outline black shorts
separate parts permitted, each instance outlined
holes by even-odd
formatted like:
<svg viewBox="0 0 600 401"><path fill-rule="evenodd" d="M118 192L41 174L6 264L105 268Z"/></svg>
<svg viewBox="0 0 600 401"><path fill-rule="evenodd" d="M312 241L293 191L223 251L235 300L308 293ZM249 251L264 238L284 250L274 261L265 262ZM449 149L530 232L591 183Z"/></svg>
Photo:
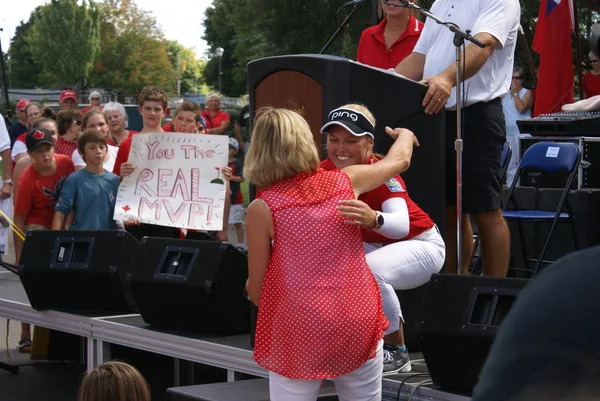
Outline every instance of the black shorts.
<svg viewBox="0 0 600 401"><path fill-rule="evenodd" d="M506 128L501 99L497 98L486 103L482 102L474 104L464 109L462 121L463 125L462 137L463 141L462 186L463 213L475 213L495 210L500 208L502 195L501 172L501 155L506 138ZM446 111L446 140L445 144L446 160L446 206L456 206L456 152L454 147L456 138L456 111Z"/></svg>

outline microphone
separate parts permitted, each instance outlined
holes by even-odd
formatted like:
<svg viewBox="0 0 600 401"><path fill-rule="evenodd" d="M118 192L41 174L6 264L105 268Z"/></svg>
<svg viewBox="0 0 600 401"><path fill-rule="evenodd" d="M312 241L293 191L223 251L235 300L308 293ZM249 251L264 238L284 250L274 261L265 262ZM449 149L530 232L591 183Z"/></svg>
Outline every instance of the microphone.
<svg viewBox="0 0 600 401"><path fill-rule="evenodd" d="M349 6L357 6L361 5L368 0L353 0L348 2L344 4L343 4L341 8Z"/></svg>

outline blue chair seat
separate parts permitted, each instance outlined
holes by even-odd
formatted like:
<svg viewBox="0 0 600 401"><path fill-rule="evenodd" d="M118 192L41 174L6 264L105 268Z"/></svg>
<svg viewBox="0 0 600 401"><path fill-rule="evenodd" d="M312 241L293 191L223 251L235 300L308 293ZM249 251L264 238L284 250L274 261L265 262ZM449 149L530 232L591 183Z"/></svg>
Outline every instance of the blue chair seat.
<svg viewBox="0 0 600 401"><path fill-rule="evenodd" d="M524 220L554 220L555 212L550 211L528 210L518 210L516 211L503 211L502 214L505 219ZM569 217L568 213L561 212L558 219L568 219Z"/></svg>

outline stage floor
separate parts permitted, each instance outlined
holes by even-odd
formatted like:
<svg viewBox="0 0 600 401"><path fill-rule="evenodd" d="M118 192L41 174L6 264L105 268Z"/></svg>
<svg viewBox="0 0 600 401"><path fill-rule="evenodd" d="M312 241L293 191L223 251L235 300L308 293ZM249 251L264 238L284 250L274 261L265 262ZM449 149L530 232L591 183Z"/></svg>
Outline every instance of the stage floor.
<svg viewBox="0 0 600 401"><path fill-rule="evenodd" d="M259 377L267 377L267 371L257 365L252 358L252 351L249 334L219 337L213 335L177 330L157 329L145 323L140 315L136 314L117 316L99 316L92 314L84 315L58 311L36 311L31 308L24 290L18 278L12 274L2 273L0 277L0 317L31 323L57 330L79 335L87 339L86 351L89 370L110 358L110 345L114 344L225 369L228 373L228 381L235 381L237 371ZM384 400L424 400L468 401L470 397L446 392L432 385L420 353L411 353L413 372L384 377L382 384Z"/></svg>

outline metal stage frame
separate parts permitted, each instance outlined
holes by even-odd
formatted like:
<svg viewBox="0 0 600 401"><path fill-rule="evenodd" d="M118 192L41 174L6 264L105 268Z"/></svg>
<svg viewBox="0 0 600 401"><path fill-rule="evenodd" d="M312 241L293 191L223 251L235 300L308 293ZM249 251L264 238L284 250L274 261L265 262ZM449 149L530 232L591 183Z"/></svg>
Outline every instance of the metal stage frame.
<svg viewBox="0 0 600 401"><path fill-rule="evenodd" d="M249 334L221 337L217 337L190 332L156 329L146 324L139 314L112 316L83 315L56 311L37 311L31 308L24 290L17 276L2 274L0 278L0 317L33 324L64 332L81 336L86 343L87 369L89 370L110 359L110 345L113 344L150 352L174 358L177 367L179 361L188 361L225 369L227 373L227 381L236 381L236 373L244 373L259 377L268 377L268 372L256 364L252 357ZM449 393L425 384L419 385L426 377L418 377L405 381L398 400L434 401L469 401L469 397ZM413 372L382 379L383 400L396 400L399 387L404 379L410 376ZM175 387L178 379L176 374Z"/></svg>

